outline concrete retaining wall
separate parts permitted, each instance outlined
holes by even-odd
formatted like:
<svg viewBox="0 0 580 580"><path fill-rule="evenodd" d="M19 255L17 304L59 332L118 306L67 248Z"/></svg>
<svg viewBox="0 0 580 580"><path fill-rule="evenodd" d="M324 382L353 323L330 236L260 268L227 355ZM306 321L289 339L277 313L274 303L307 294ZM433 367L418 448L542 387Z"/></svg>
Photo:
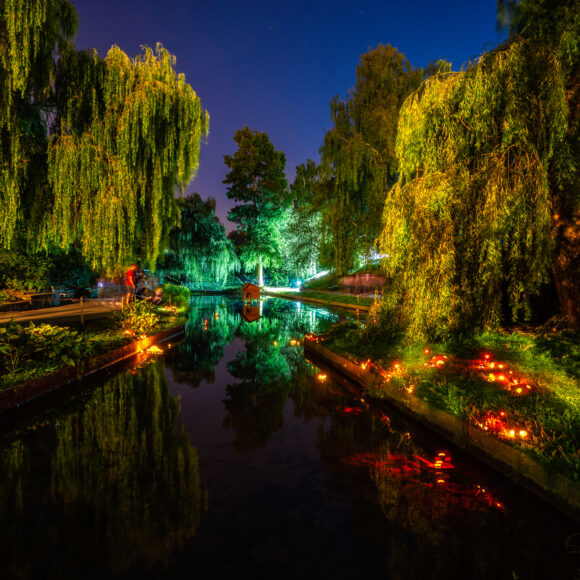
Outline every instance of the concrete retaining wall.
<svg viewBox="0 0 580 580"><path fill-rule="evenodd" d="M522 451L488 434L469 423L432 406L420 400L403 390L386 384L380 388L387 401L407 415L426 425L461 448L467 450L493 467L570 515L580 522L580 484L549 470L543 465ZM313 341L304 340L305 355L312 356L351 379L367 390L377 388L382 381L379 377Z"/></svg>

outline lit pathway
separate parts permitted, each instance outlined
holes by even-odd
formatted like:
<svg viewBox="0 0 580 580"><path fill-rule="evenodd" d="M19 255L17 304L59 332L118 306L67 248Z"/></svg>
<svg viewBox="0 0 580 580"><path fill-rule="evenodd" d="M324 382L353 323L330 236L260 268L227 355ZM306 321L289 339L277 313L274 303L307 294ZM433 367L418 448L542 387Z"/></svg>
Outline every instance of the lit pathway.
<svg viewBox="0 0 580 580"><path fill-rule="evenodd" d="M11 319L18 323L26 323L31 321L37 324L48 323L61 325L76 324L81 324L81 315L86 320L104 317L113 310L119 308L121 304L120 300L106 300L95 299L83 301L82 308L80 302L54 307L16 312L4 312L0 313L0 324L8 322Z"/></svg>

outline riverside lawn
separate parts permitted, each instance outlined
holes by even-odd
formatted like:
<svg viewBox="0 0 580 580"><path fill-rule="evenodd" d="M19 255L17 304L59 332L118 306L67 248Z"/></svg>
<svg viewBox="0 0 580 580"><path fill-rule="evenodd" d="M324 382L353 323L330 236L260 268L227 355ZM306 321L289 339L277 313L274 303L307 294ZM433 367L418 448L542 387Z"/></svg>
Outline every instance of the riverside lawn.
<svg viewBox="0 0 580 580"><path fill-rule="evenodd" d="M544 331L486 332L459 337L454 335L444 342L435 344L406 344L400 335L386 336L370 325L365 329L354 323L346 323L335 328L324 340L324 346L376 372L382 385L388 382L392 387L403 389L426 402L466 421L519 448L542 463L575 481L580 481L580 358L579 333L568 331ZM380 384L377 388L369 389L365 396L380 399L386 397Z"/></svg>

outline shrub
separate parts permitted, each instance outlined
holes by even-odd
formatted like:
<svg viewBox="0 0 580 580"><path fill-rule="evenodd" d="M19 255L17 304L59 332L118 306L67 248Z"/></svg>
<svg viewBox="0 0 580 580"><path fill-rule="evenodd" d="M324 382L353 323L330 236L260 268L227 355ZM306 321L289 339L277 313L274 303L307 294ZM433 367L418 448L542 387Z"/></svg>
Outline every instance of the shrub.
<svg viewBox="0 0 580 580"><path fill-rule="evenodd" d="M189 303L191 295L190 290L184 286L171 284L172 283L165 283L163 286L164 300L172 305L179 307L187 307Z"/></svg>
<svg viewBox="0 0 580 580"><path fill-rule="evenodd" d="M124 331L128 331L132 334L138 336L150 334L159 323L159 317L155 311L155 309L148 301L137 301L114 313L113 317L121 326Z"/></svg>

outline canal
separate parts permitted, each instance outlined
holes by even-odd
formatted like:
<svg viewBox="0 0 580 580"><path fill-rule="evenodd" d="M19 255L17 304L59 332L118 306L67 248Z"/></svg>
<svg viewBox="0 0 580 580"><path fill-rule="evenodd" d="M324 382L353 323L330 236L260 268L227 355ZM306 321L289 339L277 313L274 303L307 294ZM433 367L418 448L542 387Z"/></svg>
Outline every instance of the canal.
<svg viewBox="0 0 580 580"><path fill-rule="evenodd" d="M144 354L111 376L88 382L54 399L0 418L0 579L73 578L226 578L242 572L254 578L531 579L579 578L580 571L580 525L391 409L368 404L353 386L304 357L299 339L306 333L323 331L347 315L274 298L251 308L219 297L194 298L185 337L179 343L163 345L163 353Z"/></svg>

